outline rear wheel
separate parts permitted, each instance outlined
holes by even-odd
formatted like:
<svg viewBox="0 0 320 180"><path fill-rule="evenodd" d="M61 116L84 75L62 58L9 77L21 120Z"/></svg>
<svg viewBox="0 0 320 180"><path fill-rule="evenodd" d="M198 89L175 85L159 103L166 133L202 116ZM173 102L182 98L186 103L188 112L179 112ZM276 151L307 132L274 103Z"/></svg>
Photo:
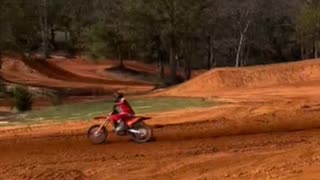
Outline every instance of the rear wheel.
<svg viewBox="0 0 320 180"><path fill-rule="evenodd" d="M133 127L134 130L138 131L138 133L132 133L132 138L135 142L140 143L144 143L148 141L152 138L153 132L151 127L147 125L143 122L140 122L136 124Z"/></svg>
<svg viewBox="0 0 320 180"><path fill-rule="evenodd" d="M97 132L100 126L101 125L94 125L90 127L88 131L87 136L91 142L91 143L96 144L100 144L105 143L108 133L105 127L102 127L100 131L98 132Z"/></svg>

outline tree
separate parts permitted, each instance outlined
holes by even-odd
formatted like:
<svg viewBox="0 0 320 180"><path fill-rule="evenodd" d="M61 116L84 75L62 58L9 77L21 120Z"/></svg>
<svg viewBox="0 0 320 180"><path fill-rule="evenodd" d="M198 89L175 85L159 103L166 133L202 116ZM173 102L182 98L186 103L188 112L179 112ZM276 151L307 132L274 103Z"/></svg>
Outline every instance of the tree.
<svg viewBox="0 0 320 180"><path fill-rule="evenodd" d="M103 1L101 0L94 1L94 5L99 15L94 17L97 18L97 22L90 25L85 33L86 40L85 45L88 50L92 52L97 56L97 52L101 57L118 57L120 67L123 67L124 54L127 48L130 49L130 36L128 33L128 29L129 23L126 15L128 11L124 1L116 0Z"/></svg>
<svg viewBox="0 0 320 180"><path fill-rule="evenodd" d="M202 47L206 43L201 41L205 41L206 37L203 32L206 32L208 18L209 18L205 12L210 7L212 6L212 1L205 1L205 0L201 2L187 1L183 4L181 4L184 10L179 16L179 34L178 32L179 38L179 42L180 40L179 46L181 53L180 53L183 58L184 69L185 79L187 80L191 78L192 62L196 61L197 58L202 56L204 51ZM214 65L213 60L211 58L212 66Z"/></svg>
<svg viewBox="0 0 320 180"><path fill-rule="evenodd" d="M201 35L200 31L202 27L201 25L204 20L202 11L209 5L208 1L197 2L189 0L185 1L179 0L168 0L164 1L160 0L148 1L147 0L141 1L133 0L134 7L136 16L135 23L137 31L144 35L144 39L150 42L146 44L151 44L152 50L157 49L155 54L158 54L158 57L161 57L160 65L164 60L162 59L167 53L170 66L170 78L172 82L176 81L178 66L178 62L182 62L185 66L186 69L190 70L191 64L189 56L189 52L185 50L191 40L195 38L199 41Z"/></svg>
<svg viewBox="0 0 320 180"><path fill-rule="evenodd" d="M5 38L7 34L7 31L4 25L8 22L5 21L7 20L5 16L4 9L3 10L0 6L0 71L2 68L2 55L5 48L5 44L6 38Z"/></svg>
<svg viewBox="0 0 320 180"><path fill-rule="evenodd" d="M121 67L125 59L135 59L159 64L159 76L164 78L164 67L166 63L170 65L170 80L172 84L177 81L177 74L183 71L185 79L189 78L193 68L206 68L210 69L219 66L240 66L297 60L301 57L318 57L318 53L320 37L319 32L319 2L315 0L259 0L230 1L218 0L204 0L200 1L188 0L90 0L40 0L36 1L14 0L2 0L0 11L0 55L9 51L19 52L22 56L31 54L42 47L44 54L48 53L46 49L67 50L72 53L87 51L96 58L101 57L105 58L118 59ZM57 31L65 33L67 43L55 42Z"/></svg>
<svg viewBox="0 0 320 180"><path fill-rule="evenodd" d="M40 38L38 33L39 31L39 26L37 17L39 16L35 10L38 4L35 2L27 2L20 0L14 0L8 2L6 8L8 8L8 15L9 21L6 25L7 34L6 38L6 42L8 50L12 50L21 54L27 53L29 54L35 49L39 47Z"/></svg>
<svg viewBox="0 0 320 180"><path fill-rule="evenodd" d="M93 7L93 2L97 0L92 1L84 0L70 0L66 1L60 0L50 0L50 6L48 19L52 30L51 31L59 30L60 31L64 31L67 43L65 44L64 49L68 51L71 55L75 54L77 50L83 50L83 41L84 37L83 35L84 29L97 22L94 18L95 14L95 10ZM51 36L55 36L52 33Z"/></svg>
<svg viewBox="0 0 320 180"><path fill-rule="evenodd" d="M255 64L257 60L253 60L259 58L262 62L266 63L279 60L282 61L286 61L295 57L291 53L295 45L293 38L295 36L294 23L294 16L293 12L297 12L291 6L292 1L280 0L264 0L258 2L259 16L256 17L255 23L251 32L248 37L247 46L247 51L255 51L255 54L250 55L254 57L252 58L251 63Z"/></svg>
<svg viewBox="0 0 320 180"><path fill-rule="evenodd" d="M6 37L8 34L6 26L8 23L8 19L9 21L7 14L7 12L5 8L5 4L8 2L4 2L2 6L0 6L0 71L2 68L2 56L5 46Z"/></svg>
<svg viewBox="0 0 320 180"><path fill-rule="evenodd" d="M48 36L47 38L48 32L48 23L47 19L48 13L48 5L47 0L40 0L39 7L39 20L41 29L42 45L42 53L44 58L46 59L48 56Z"/></svg>
<svg viewBox="0 0 320 180"><path fill-rule="evenodd" d="M0 45L2 44L1 52L12 52L17 53L22 56L22 60L27 60L29 56L33 53L33 51L39 48L40 41L39 28L38 14L37 8L38 4L34 1L12 0L4 0L3 4L4 10L2 13L1 30Z"/></svg>
<svg viewBox="0 0 320 180"><path fill-rule="evenodd" d="M13 93L15 101L15 105L17 109L21 112L27 111L32 109L32 102L33 104L32 95L28 90L27 87L19 86L15 88Z"/></svg>
<svg viewBox="0 0 320 180"><path fill-rule="evenodd" d="M96 58L101 58L108 57L110 58L116 56L118 57L120 64L120 66L123 66L123 57L122 53L123 51L122 46L123 40L121 36L114 31L109 29L105 24L99 23L101 24L97 24L90 26L86 32L86 40L85 45L91 57Z"/></svg>
<svg viewBox="0 0 320 180"><path fill-rule="evenodd" d="M241 62L241 57L243 54L245 43L249 29L250 29L255 21L257 7L257 3L255 0L251 0L249 1L245 1L237 5L237 6L232 13L235 19L236 20L234 25L235 25L239 35L238 38L238 43L236 49L236 61L235 65L236 67L240 67L243 62Z"/></svg>
<svg viewBox="0 0 320 180"><path fill-rule="evenodd" d="M151 8L153 2L136 0L131 0L128 4L130 9L128 12L131 36L131 40L132 44L135 48L133 49L137 59L141 59L145 61L152 62L157 62L159 66L159 77L163 79L165 78L164 74L164 63L168 61L167 49L163 33L163 26L162 17L160 17L155 9Z"/></svg>
<svg viewBox="0 0 320 180"><path fill-rule="evenodd" d="M302 37L301 40L303 41L300 43L307 44L312 47L314 58L318 58L319 43L320 39L320 2L317 0L307 0L302 8L300 16L299 16L297 24L298 28L297 28L300 33ZM312 42L312 45L308 44L308 41ZM303 38L305 41L302 40Z"/></svg>

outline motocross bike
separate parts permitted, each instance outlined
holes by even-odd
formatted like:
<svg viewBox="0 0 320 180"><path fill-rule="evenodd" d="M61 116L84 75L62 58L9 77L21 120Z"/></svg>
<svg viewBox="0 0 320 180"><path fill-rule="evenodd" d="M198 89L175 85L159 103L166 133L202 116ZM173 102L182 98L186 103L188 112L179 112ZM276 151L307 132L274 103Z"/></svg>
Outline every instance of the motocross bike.
<svg viewBox="0 0 320 180"><path fill-rule="evenodd" d="M121 136L125 136L129 135L135 142L140 143L144 143L150 140L152 137L153 132L151 127L144 123L145 120L152 119L149 117L136 116L131 119L125 122L126 123L126 127L123 132L118 132L114 131L116 135ZM87 133L87 136L91 142L91 143L96 144L100 144L105 143L108 135L107 127L111 120L111 116L119 113L118 112L117 110L113 110L104 120L102 124L98 125L94 125L90 127ZM117 123L113 123L115 129L118 125ZM94 119L99 119L99 117L98 117Z"/></svg>

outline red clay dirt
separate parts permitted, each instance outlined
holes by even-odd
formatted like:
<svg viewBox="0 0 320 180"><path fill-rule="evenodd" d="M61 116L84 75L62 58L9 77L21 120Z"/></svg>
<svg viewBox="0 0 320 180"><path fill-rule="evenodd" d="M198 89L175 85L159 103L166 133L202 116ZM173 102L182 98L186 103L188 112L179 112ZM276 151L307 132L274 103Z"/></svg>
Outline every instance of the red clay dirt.
<svg viewBox="0 0 320 180"><path fill-rule="evenodd" d="M92 92L90 91L95 91L103 93L109 93L119 89L129 93L138 93L150 91L154 88L153 84L144 80L133 77L128 76L130 75L122 76L118 73L114 73L107 70L118 66L118 61L104 61L101 63L94 64L86 59L81 57L73 59L62 58L55 57L47 61L43 61L35 58L33 59L25 59L14 57L4 57L3 69L0 71L0 75L9 82L44 88L54 88L56 87L64 89L74 89L75 92L85 93L87 94ZM132 70L146 75L154 76L158 76L157 66L151 64L149 65L135 61L124 61L125 66L128 70ZM194 71L193 76L199 75L202 71ZM168 76L169 74L169 69L166 67L165 71Z"/></svg>
<svg viewBox="0 0 320 180"><path fill-rule="evenodd" d="M87 74L83 72L82 74L76 74L71 71L68 71L58 66L53 62L47 62L36 60L32 63L27 60L23 62L16 59L6 58L4 59L3 68L0 75L9 82L30 85L35 87L52 88L74 89L80 91L98 91L111 92L117 89L121 89L127 92L144 92L149 91L153 89L153 85L149 83L143 82L131 81L127 81L116 79L100 77L97 76L93 77L87 76ZM27 66L27 64L31 66ZM72 67L69 69L73 69Z"/></svg>
<svg viewBox="0 0 320 180"><path fill-rule="evenodd" d="M93 83L106 84L115 85L113 84L122 85L145 85L148 83L135 82L123 80L117 80L117 81L104 78L87 76L80 74L76 74L65 69L61 68L51 61L46 61L39 59L24 59L23 62L29 67L36 70L42 74L46 75L46 76L61 80L75 82L73 81L80 82ZM70 67L71 70L74 67Z"/></svg>
<svg viewBox="0 0 320 180"><path fill-rule="evenodd" d="M91 63L86 59L81 58L69 59L57 57L44 61L36 58L30 59L14 57L6 57L3 61L3 69L1 72L1 77L7 81L12 83L16 83L28 85L36 87L43 87L54 88L54 87L84 90L90 91L90 89L109 92L118 89L122 89L127 92L144 92L149 91L154 88L153 84L144 80L139 79L128 76L124 76L106 71L118 66L118 61L105 61L95 64ZM127 69L142 73L148 75L157 76L159 72L156 65L148 64L150 65L135 61L124 61L124 64ZM193 71L193 78L204 71ZM169 77L169 68L165 66L165 74Z"/></svg>
<svg viewBox="0 0 320 180"><path fill-rule="evenodd" d="M86 138L85 134L88 127L97 121L49 124L27 127L8 127L0 129L0 179L130 179L262 179L317 179L320 175L320 129L320 99L319 82L320 78L319 59L295 63L236 69L219 69L203 74L184 84L152 94L147 96L169 96L198 97L230 102L219 106L201 109L189 109L160 113L146 114L154 118L146 123L154 127L155 142L143 144L136 144L128 140L110 135L110 141L104 145L95 146L90 144Z"/></svg>
<svg viewBox="0 0 320 180"><path fill-rule="evenodd" d="M248 67L239 69L235 68L223 68L207 72L183 84L160 93L159 95L171 96L202 97L212 97L230 93L250 90L270 88L275 89L280 89L290 87L311 87L318 86L320 82L320 59L315 60L307 60L298 62L278 64L254 67ZM245 92L247 94L251 93Z"/></svg>

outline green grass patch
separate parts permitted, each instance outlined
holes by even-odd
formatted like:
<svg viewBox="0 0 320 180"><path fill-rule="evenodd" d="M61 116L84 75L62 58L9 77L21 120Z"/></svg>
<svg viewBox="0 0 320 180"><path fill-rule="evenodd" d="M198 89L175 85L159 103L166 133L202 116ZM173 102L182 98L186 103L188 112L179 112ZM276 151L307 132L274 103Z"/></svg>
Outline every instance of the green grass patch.
<svg viewBox="0 0 320 180"><path fill-rule="evenodd" d="M64 105L52 107L47 108L42 110L32 111L22 114L16 116L15 120L12 121L12 124L17 122L25 124L31 124L52 121L56 121L61 122L65 121L82 120L89 120L94 117L101 116L108 114L111 110L114 104L115 103L108 101L110 102L104 102L84 103L80 104ZM216 105L216 103L211 101L207 101L199 99L173 98L146 98L144 99L135 99L129 100L135 111L137 115L141 115L146 113L161 112L189 108L195 108L208 107Z"/></svg>

